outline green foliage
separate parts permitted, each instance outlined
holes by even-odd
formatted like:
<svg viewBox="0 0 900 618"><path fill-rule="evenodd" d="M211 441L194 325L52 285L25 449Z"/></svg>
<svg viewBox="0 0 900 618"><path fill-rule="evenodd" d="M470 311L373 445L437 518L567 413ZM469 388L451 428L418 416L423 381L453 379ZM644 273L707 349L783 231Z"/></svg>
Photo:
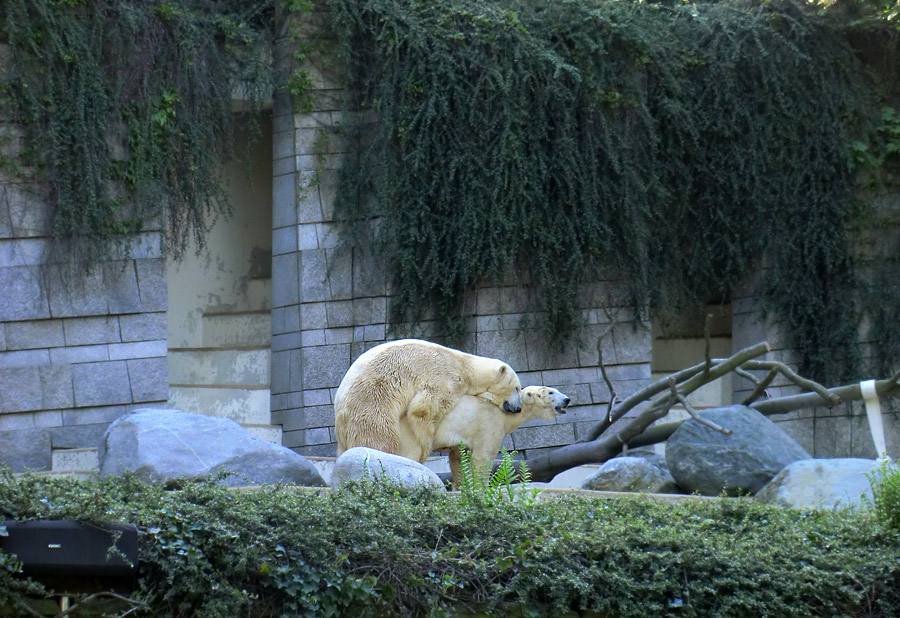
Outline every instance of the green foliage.
<svg viewBox="0 0 900 618"><path fill-rule="evenodd" d="M270 38L272 0L171 0L160 2L97 0L5 0L0 7L0 34L10 45L9 71L3 91L3 106L14 113L12 120L28 129L27 142L37 154L51 202L56 207L53 232L58 238L82 240L88 258L104 257L113 243L150 222L166 223L168 248L180 257L192 237L202 246L209 213L225 214L230 210L222 176L223 162L233 155L232 130L232 96L241 90L254 110L272 94L272 72L264 50Z"/></svg>
<svg viewBox="0 0 900 618"><path fill-rule="evenodd" d="M471 451L460 443L460 491L464 501L475 504L483 504L487 506L495 506L504 502L519 502L532 506L540 490L525 486L532 480L527 464L523 460L518 466L514 460L517 451L508 452L504 447L501 451L501 461L497 469L492 471L493 462L488 462L480 469L474 463Z"/></svg>
<svg viewBox="0 0 900 618"><path fill-rule="evenodd" d="M873 497L871 503L878 521L883 524L888 531L900 532L900 466L888 460L882 462L879 468L868 476L872 490Z"/></svg>
<svg viewBox="0 0 900 618"><path fill-rule="evenodd" d="M291 63L284 85L287 91L291 95L295 111L299 113L306 113L312 111L314 104L311 93L313 88L312 78L309 73L304 67L304 63L310 55L314 48L313 44L298 25L296 21L289 21L288 35L293 52ZM309 13L313 8L313 3L309 0L282 0L285 11L294 16Z"/></svg>
<svg viewBox="0 0 900 618"><path fill-rule="evenodd" d="M496 615L560 616L570 612L594 612L618 618L656 616L853 616L896 615L900 609L900 543L864 511L810 512L785 510L742 499L688 500L670 505L649 500L569 498L531 504L503 500L494 505L466 501L442 490L401 488L381 482L365 481L344 486L339 492L275 486L259 491L230 491L214 483L184 483L180 490L169 491L124 477L85 482L6 474L0 484L0 519L72 518L99 523L132 522L139 526L140 569L133 616L267 617L272 616L427 616L479 610ZM7 615L11 603L42 595L40 587L10 576L14 560L0 553L0 613Z"/></svg>
<svg viewBox="0 0 900 618"><path fill-rule="evenodd" d="M728 299L748 274L764 265L765 309L782 324L801 355L803 372L827 382L857 370L858 293L847 230L854 213L855 178L848 166L849 141L867 106L866 72L833 22L809 7L784 0L688 3L637 3L594 0L539 3L517 0L429 2L330 0L355 96L350 110L373 108L376 116L350 115L346 133L358 156L347 158L337 209L352 242L374 242L387 257L394 280L393 323L420 319L423 307L434 306L451 332L462 331L465 293L483 282L519 282L527 287L550 341L576 333L584 308L626 303L664 319L683 308ZM624 279L624 297L590 298L591 283Z"/></svg>

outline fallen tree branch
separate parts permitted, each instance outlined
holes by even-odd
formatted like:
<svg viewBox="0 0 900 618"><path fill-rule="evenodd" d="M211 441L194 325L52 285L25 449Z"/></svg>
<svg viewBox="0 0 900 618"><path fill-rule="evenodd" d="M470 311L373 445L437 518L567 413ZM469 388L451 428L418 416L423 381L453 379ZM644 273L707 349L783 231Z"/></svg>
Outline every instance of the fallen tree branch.
<svg viewBox="0 0 900 618"><path fill-rule="evenodd" d="M824 398L817 391L758 402L750 406L767 416L790 412L798 409L830 405L830 399ZM888 396L900 394L900 371L890 378L876 381L875 386L876 393L880 396ZM830 393L844 401L859 400L863 399L859 384L858 383L827 389Z"/></svg>
<svg viewBox="0 0 900 618"><path fill-rule="evenodd" d="M603 338L611 331L612 325L602 334L598 337L597 341L598 361L602 376L608 388L609 394L609 402L607 407L606 422L612 424L612 412L618 397L613 385L605 369L605 364L603 360L602 343Z"/></svg>
<svg viewBox="0 0 900 618"><path fill-rule="evenodd" d="M794 384L811 391L804 394L754 402L750 405L765 415L780 414L802 408L826 405L831 406L837 402L862 399L859 383L830 389L798 375L782 363L775 361L759 361L753 359L771 350L767 343L763 342L739 351L726 359L709 359L657 381L626 398L591 429L586 440L558 448L529 459L527 463L534 481L548 481L562 471L588 463L602 463L619 454L624 446L631 448L657 443L666 440L684 421L677 421L650 426L663 417L676 402L682 403L692 418L704 422L687 401L687 395L705 385L733 371L743 375L749 370L767 370L766 376L758 381L748 373L750 381L756 381L756 386L747 401L754 399L763 393L779 372ZM889 379L875 381L875 391L880 396L900 394L900 371ZM649 401L649 405L635 416L625 419L615 431L607 431L614 422L623 418L629 411ZM723 428L714 426L717 431L728 432Z"/></svg>
<svg viewBox="0 0 900 618"><path fill-rule="evenodd" d="M707 372L712 365L711 354L711 322L713 315L712 313L707 313L705 320L704 328L705 350L704 358L705 358L706 370Z"/></svg>
<svg viewBox="0 0 900 618"><path fill-rule="evenodd" d="M778 373L777 369L771 368L762 380L756 382L756 385L753 391L742 401L742 405L749 405L755 401L765 393L766 389L771 383L777 375Z"/></svg>
<svg viewBox="0 0 900 618"><path fill-rule="evenodd" d="M702 425L726 435L732 435L732 431L724 428L706 418L701 417L698 413L682 394L678 392L674 381L670 381L670 387L672 391L672 397L680 403L692 418Z"/></svg>
<svg viewBox="0 0 900 618"><path fill-rule="evenodd" d="M666 414L673 401L670 392L650 403L649 407L633 418L628 419L620 429L614 432L605 432L592 441L573 443L527 460L534 481L548 481L564 470L587 463L602 463L619 453L622 447L644 431L648 426ZM663 379L629 397L615 409L613 416L617 421L629 410L653 396L670 389L670 380L678 381L685 380L678 389L685 395L726 374L749 360L768 352L770 348L767 343L763 342L744 349L704 371L706 362Z"/></svg>
<svg viewBox="0 0 900 618"><path fill-rule="evenodd" d="M788 413L799 409L830 405L831 397L824 397L818 392L811 392L762 401L749 405L766 416ZM684 421L680 420L655 425L649 428L628 443L628 448L636 448L665 441ZM876 393L880 396L887 396L900 395L900 372L889 378L875 382ZM853 384L827 389L829 394L837 397L844 402L863 399L859 384Z"/></svg>
<svg viewBox="0 0 900 618"><path fill-rule="evenodd" d="M673 377L677 383L685 382L681 389L686 395L707 383L730 372L733 368L741 365L747 361L770 351L770 346L766 342L762 342L739 351L727 359L715 359L716 364L706 372L706 361L677 372L666 378L661 379L629 396L620 403L614 410L612 414L613 422L621 418L628 412L640 404L657 395L668 390L668 380ZM584 442L593 442L611 425L605 419L591 429Z"/></svg>
<svg viewBox="0 0 900 618"><path fill-rule="evenodd" d="M750 370L775 369L795 384L805 390L819 394L822 398L828 401L830 405L836 405L841 402L841 398L830 391L825 387L814 381L803 377L797 374L785 364L777 361L753 361L751 360L743 364L743 368Z"/></svg>
<svg viewBox="0 0 900 618"><path fill-rule="evenodd" d="M760 384L760 380L756 378L756 376L745 370L741 367L739 367L734 370L735 374L746 379L756 385Z"/></svg>

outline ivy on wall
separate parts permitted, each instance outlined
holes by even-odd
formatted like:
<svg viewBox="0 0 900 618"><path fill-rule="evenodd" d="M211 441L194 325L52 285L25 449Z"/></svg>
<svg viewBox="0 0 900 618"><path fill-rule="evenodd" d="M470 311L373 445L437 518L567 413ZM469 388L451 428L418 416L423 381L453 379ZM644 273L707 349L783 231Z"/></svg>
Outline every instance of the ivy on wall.
<svg viewBox="0 0 900 618"><path fill-rule="evenodd" d="M764 265L764 308L782 324L801 355L802 372L827 380L857 372L858 287L848 230L855 213L856 180L850 161L850 143L866 116L870 93L862 64L833 21L805 5L784 0L657 4L592 0L541 2L522 0L473 1L330 0L354 97L351 111L374 108L376 121L356 113L346 132L356 156L347 158L337 208L351 242L374 242L388 257L395 284L393 321L416 320L424 306L435 306L449 328L460 327L464 294L483 281L508 280L511 272L530 287L548 338L571 336L579 326L578 290L595 280L618 276L628 284L629 303L663 319L686 306L727 299L752 271ZM881 356L897 361L899 350L888 345Z"/></svg>
<svg viewBox="0 0 900 618"><path fill-rule="evenodd" d="M271 38L273 0L38 0L4 0L0 7L0 41L9 44L8 74L2 88L2 103L11 120L27 129L26 148L17 164L39 169L55 208L53 231L56 238L80 240L88 259L105 257L113 244L150 221L165 223L168 249L180 258L192 237L202 246L210 214L228 213L229 205L222 176L223 164L233 153L232 99L240 91L253 111L272 96L272 69L266 50Z"/></svg>

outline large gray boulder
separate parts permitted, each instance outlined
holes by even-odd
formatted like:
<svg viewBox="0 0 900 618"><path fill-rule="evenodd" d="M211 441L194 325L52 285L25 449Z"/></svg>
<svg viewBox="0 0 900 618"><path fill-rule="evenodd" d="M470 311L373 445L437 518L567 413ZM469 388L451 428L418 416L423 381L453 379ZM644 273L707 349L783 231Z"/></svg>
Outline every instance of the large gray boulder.
<svg viewBox="0 0 900 618"><path fill-rule="evenodd" d="M114 421L106 431L99 450L101 475L115 475L130 471L146 481L163 482L180 478L200 479L222 471L234 472L224 482L230 486L284 483L305 486L326 486L313 463L289 449L253 436L233 420L213 416L194 414L172 409L139 409Z"/></svg>
<svg viewBox="0 0 900 618"><path fill-rule="evenodd" d="M849 458L840 459L813 459L797 461L788 465L782 470L764 487L756 494L755 498L765 503L797 508L833 509L838 507L861 506L864 494L871 500L872 492L868 476L880 467L876 460Z"/></svg>
<svg viewBox="0 0 900 618"><path fill-rule="evenodd" d="M437 488L445 487L437 474L425 466L411 459L365 447L355 447L347 450L336 459L331 478L331 486L336 489L348 481L364 479L378 479L385 478L398 485L411 487L426 486Z"/></svg>
<svg viewBox="0 0 900 618"><path fill-rule="evenodd" d="M701 411L698 415L734 432L730 436L714 430L692 419L685 421L666 442L666 460L670 471L677 484L688 492L698 492L704 495L719 495L724 489L729 496L745 493L755 494L790 462L812 458L798 443L767 418L752 408L740 405Z"/></svg>
<svg viewBox="0 0 900 618"><path fill-rule="evenodd" d="M654 463L646 457L632 456L621 456L609 460L600 466L595 473L585 479L582 485L583 489L606 491L663 493L679 493L679 489L668 470Z"/></svg>

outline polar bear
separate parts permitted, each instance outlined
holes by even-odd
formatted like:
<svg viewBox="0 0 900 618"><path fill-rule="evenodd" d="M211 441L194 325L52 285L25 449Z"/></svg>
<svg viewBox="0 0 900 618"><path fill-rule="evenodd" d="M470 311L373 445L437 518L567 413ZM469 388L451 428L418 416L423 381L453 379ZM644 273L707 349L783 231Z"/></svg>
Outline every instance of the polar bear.
<svg viewBox="0 0 900 618"><path fill-rule="evenodd" d="M555 388L543 386L527 386L522 391L522 410L520 414L505 414L496 405L480 396L463 396L452 410L443 418L434 435L431 450L449 450L449 460L454 486L458 487L460 476L460 443L472 452L473 463L477 469L495 457L500 449L503 438L524 423L534 419L554 420L558 414L564 414L572 399ZM419 447L406 423L401 421L401 445L400 454L424 463L428 453L421 457Z"/></svg>
<svg viewBox="0 0 900 618"><path fill-rule="evenodd" d="M400 455L400 419L407 423L409 452L415 451L411 444L419 445L415 460L421 460L430 453L435 431L443 418L464 395L479 395L490 402L497 412L514 414L521 411L521 386L519 378L508 364L500 360L470 354L423 340L403 339L378 345L364 353L352 364L339 385L334 401L338 456L351 447L362 446Z"/></svg>

